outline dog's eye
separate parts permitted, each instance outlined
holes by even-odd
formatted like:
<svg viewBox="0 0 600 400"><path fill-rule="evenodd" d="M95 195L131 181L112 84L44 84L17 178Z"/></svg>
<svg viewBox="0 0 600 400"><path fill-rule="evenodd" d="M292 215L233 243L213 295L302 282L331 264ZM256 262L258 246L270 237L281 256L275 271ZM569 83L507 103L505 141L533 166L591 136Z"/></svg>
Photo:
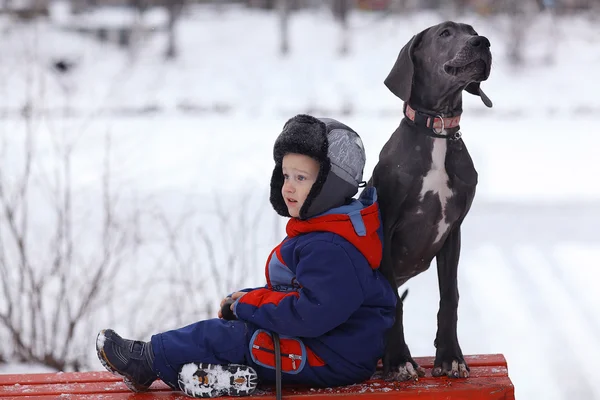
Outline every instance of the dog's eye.
<svg viewBox="0 0 600 400"><path fill-rule="evenodd" d="M440 34L441 37L445 37L450 36L450 31L448 29L444 29Z"/></svg>

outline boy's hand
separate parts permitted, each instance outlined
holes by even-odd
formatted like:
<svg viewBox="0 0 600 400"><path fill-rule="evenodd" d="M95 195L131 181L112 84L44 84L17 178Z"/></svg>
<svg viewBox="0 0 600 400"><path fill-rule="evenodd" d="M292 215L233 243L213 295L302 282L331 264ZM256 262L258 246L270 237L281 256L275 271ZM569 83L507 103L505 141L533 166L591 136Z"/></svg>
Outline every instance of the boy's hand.
<svg viewBox="0 0 600 400"><path fill-rule="evenodd" d="M220 304L218 312L218 318L222 319L223 317L222 310L224 305L227 303L232 301L232 297L230 296L223 298Z"/></svg>
<svg viewBox="0 0 600 400"><path fill-rule="evenodd" d="M230 296L226 297L221 301L218 313L218 318L224 318L223 309L226 304L229 305L229 313L226 309L225 314L225 319L235 319L235 315L233 313L233 304L236 300L240 298L246 294L246 292L235 292Z"/></svg>

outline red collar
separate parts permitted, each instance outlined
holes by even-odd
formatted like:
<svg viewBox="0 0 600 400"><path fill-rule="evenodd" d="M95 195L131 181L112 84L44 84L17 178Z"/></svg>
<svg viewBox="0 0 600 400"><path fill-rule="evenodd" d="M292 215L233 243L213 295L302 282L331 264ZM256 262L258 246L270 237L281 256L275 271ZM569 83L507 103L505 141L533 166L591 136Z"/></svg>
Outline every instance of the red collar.
<svg viewBox="0 0 600 400"><path fill-rule="evenodd" d="M441 117L441 115L435 115L414 110L408 103L404 103L404 114L407 118L415 123L415 124L423 126L433 130L435 134L441 134L446 129L454 128L459 126L461 114L451 117Z"/></svg>

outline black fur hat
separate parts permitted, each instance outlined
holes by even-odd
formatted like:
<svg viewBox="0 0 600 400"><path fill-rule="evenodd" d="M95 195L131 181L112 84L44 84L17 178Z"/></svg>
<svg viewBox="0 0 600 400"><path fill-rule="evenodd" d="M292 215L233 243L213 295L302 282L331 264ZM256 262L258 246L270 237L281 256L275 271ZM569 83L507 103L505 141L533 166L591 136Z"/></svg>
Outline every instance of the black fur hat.
<svg viewBox="0 0 600 400"><path fill-rule="evenodd" d="M284 156L289 153L295 153L309 156L316 160L320 166L318 176L298 214L301 219L306 219L342 205L356 194L362 175L365 162L365 154L362 142L358 134L347 126L333 119L323 118L319 119L308 115L300 114L287 121L281 133L274 143L274 154L275 166L271 180L270 202L277 213L283 216L290 216L281 192L283 185L282 161Z"/></svg>

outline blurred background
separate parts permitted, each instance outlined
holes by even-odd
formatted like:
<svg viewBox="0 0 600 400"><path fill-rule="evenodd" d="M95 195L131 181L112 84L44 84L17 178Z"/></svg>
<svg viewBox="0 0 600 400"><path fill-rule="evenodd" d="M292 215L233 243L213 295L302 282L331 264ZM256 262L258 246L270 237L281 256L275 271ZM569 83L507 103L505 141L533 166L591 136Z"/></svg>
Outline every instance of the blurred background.
<svg viewBox="0 0 600 400"><path fill-rule="evenodd" d="M273 212L268 201L273 142L287 119L299 113L338 118L362 136L367 152L366 180L370 177L381 148L402 119L402 103L382 84L403 45L417 32L447 19L468 23L492 42L493 64L490 78L481 86L495 104L488 110L477 97L464 93L461 132L479 173L478 194L464 225L459 278L459 338L464 354L504 353L518 399L600 399L596 365L600 357L600 240L596 231L600 223L599 135L600 0L114 0L0 0L0 373L88 370L102 370L95 356L94 341L99 329L112 327L125 337L149 341L151 335L216 315L220 298L238 288L263 285L266 255L284 236L285 221ZM436 271L434 267L405 284L411 291L405 303L405 332L414 357L434 355L438 293Z"/></svg>

